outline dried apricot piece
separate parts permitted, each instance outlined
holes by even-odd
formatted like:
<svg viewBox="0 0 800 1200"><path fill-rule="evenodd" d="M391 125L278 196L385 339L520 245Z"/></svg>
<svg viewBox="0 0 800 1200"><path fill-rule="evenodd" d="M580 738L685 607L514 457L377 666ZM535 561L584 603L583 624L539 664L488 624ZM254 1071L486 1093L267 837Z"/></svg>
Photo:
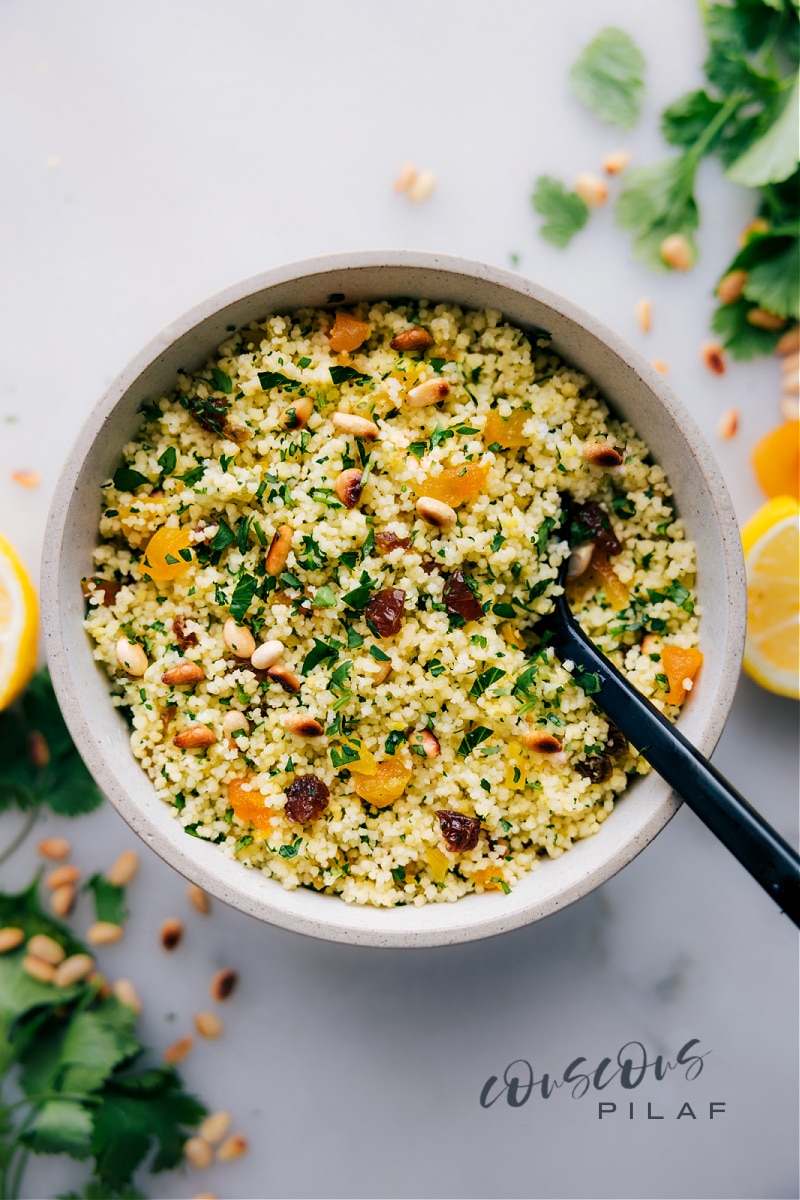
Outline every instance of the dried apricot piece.
<svg viewBox="0 0 800 1200"><path fill-rule="evenodd" d="M703 661L703 653L695 648L685 648L672 645L664 645L661 649L661 658L670 688L663 698L670 704L681 705L685 700L687 692L684 681L693 680Z"/></svg>
<svg viewBox="0 0 800 1200"><path fill-rule="evenodd" d="M251 786L251 781L245 777L239 777L230 781L228 785L228 801L239 820L251 822L257 829L270 830L270 818L276 815L275 811L269 808L262 793Z"/></svg>
<svg viewBox="0 0 800 1200"><path fill-rule="evenodd" d="M475 498L485 487L490 467L474 464L463 465L447 468L437 475L426 479L414 487L417 497L429 497L443 502L453 507L457 507L466 502Z"/></svg>
<svg viewBox="0 0 800 1200"><path fill-rule="evenodd" d="M357 794L375 808L385 808L402 795L412 775L412 768L400 757L396 755L387 758L378 764L374 775L353 772L352 777L353 787Z"/></svg>
<svg viewBox="0 0 800 1200"><path fill-rule="evenodd" d="M329 336L329 345L331 350L335 352L352 352L359 348L371 333L369 325L342 311L337 311Z"/></svg>
<svg viewBox="0 0 800 1200"><path fill-rule="evenodd" d="M785 495L800 499L800 421L791 419L762 437L752 451L751 459L759 485L764 493L770 498Z"/></svg>
<svg viewBox="0 0 800 1200"><path fill-rule="evenodd" d="M499 891L503 890L503 886L504 878L502 868L496 864L491 864L476 872L472 877L474 884L482 886L487 891L495 890Z"/></svg>
<svg viewBox="0 0 800 1200"><path fill-rule="evenodd" d="M509 417L505 419L496 409L490 412L483 430L483 441L489 447L496 443L503 449L518 449L528 444L528 439L523 437L522 430L531 415L529 410L520 408L513 411Z"/></svg>
<svg viewBox="0 0 800 1200"><path fill-rule="evenodd" d="M630 602L630 594L627 585L620 579L606 555L602 546L597 545L588 568L579 578L571 581L568 585L568 595L570 599L581 600L589 590L602 588L613 611L618 612L627 607Z"/></svg>
<svg viewBox="0 0 800 1200"><path fill-rule="evenodd" d="M155 532L148 543L143 560L143 572L154 581L161 582L175 579L185 574L192 567L193 557L190 547L190 531L174 527L162 527Z"/></svg>
<svg viewBox="0 0 800 1200"><path fill-rule="evenodd" d="M450 862L444 852L434 846L425 850L425 856L430 874L435 883L443 883L450 868Z"/></svg>

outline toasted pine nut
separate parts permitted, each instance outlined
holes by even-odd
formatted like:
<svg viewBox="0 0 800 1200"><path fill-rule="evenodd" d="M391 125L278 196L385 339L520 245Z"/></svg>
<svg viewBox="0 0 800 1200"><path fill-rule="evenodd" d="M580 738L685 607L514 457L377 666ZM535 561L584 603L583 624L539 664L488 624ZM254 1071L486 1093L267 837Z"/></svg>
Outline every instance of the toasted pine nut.
<svg viewBox="0 0 800 1200"><path fill-rule="evenodd" d="M227 1137L220 1146L217 1152L217 1159L221 1162L230 1161L243 1155L248 1150L248 1140L241 1134L234 1134Z"/></svg>
<svg viewBox="0 0 800 1200"><path fill-rule="evenodd" d="M394 188L395 192L400 193L409 189L413 184L417 178L417 169L415 164L409 162L403 165L395 181Z"/></svg>
<svg viewBox="0 0 800 1200"><path fill-rule="evenodd" d="M222 725L224 735L236 745L236 739L233 737L234 733L240 730L248 733L250 725L247 717L239 711L234 710L226 713Z"/></svg>
<svg viewBox="0 0 800 1200"><path fill-rule="evenodd" d="M198 1135L188 1139L184 1144L183 1151L185 1159L193 1166L200 1169L209 1168L213 1160L213 1150L210 1144Z"/></svg>
<svg viewBox="0 0 800 1200"><path fill-rule="evenodd" d="M126 637L122 636L117 641L115 651L117 662L130 677L142 677L147 670L148 662L144 649L137 643L131 643Z"/></svg>
<svg viewBox="0 0 800 1200"><path fill-rule="evenodd" d="M201 724L196 724L178 734L173 740L173 744L180 749L205 749L216 742L216 736L210 728Z"/></svg>
<svg viewBox="0 0 800 1200"><path fill-rule="evenodd" d="M226 647L238 658L249 659L252 655L256 647L256 643L252 633L246 626L239 625L233 618L228 618L223 627L223 641Z"/></svg>
<svg viewBox="0 0 800 1200"><path fill-rule="evenodd" d="M765 218L757 217L750 221L742 230L738 239L738 244L741 249L748 243L753 234L769 232L770 227L769 223Z"/></svg>
<svg viewBox="0 0 800 1200"><path fill-rule="evenodd" d="M350 436L367 440L375 440L380 432L378 426L371 420L354 414L336 411L331 416L331 422L337 430Z"/></svg>
<svg viewBox="0 0 800 1200"><path fill-rule="evenodd" d="M112 990L118 1001L138 1014L142 1011L142 1003L138 993L135 987L131 981L125 978L121 978L114 983Z"/></svg>
<svg viewBox="0 0 800 1200"><path fill-rule="evenodd" d="M535 752L552 758L563 754L563 746L560 740L553 735L543 732L532 730L526 730L521 735L523 742L527 748Z"/></svg>
<svg viewBox="0 0 800 1200"><path fill-rule="evenodd" d="M428 728L420 731L416 731L409 735L408 744L412 752L428 759L436 758L440 753L440 743L433 733Z"/></svg>
<svg viewBox="0 0 800 1200"><path fill-rule="evenodd" d="M267 670L281 658L285 648L283 642L277 639L269 639L256 648L250 658L251 664L256 670Z"/></svg>
<svg viewBox="0 0 800 1200"><path fill-rule="evenodd" d="M210 990L212 999L219 1002L223 1001L230 997L238 982L238 973L234 970L230 968L225 968L215 973L211 981Z"/></svg>
<svg viewBox="0 0 800 1200"><path fill-rule="evenodd" d="M288 668L279 663L268 669L267 673L270 678L276 680L285 691L292 694L296 694L300 692L302 684L301 679L293 672Z"/></svg>
<svg viewBox="0 0 800 1200"><path fill-rule="evenodd" d="M623 462L623 456L612 444L599 442L591 442L585 444L582 449L582 456L586 462L593 466L605 469L620 466Z"/></svg>
<svg viewBox="0 0 800 1200"><path fill-rule="evenodd" d="M659 635L649 633L643 638L641 644L641 652L646 655L659 654L664 641Z"/></svg>
<svg viewBox="0 0 800 1200"><path fill-rule="evenodd" d="M636 318L642 332L649 332L651 328L651 300L644 298L637 303L636 310Z"/></svg>
<svg viewBox="0 0 800 1200"><path fill-rule="evenodd" d="M378 663L376 672L373 678L373 685L378 686L387 681L393 670L393 663L390 661L383 663Z"/></svg>
<svg viewBox="0 0 800 1200"><path fill-rule="evenodd" d="M32 763L37 769L41 769L45 767L49 764L51 756L49 746L41 731L35 729L30 732L28 742L28 754Z"/></svg>
<svg viewBox="0 0 800 1200"><path fill-rule="evenodd" d="M28 975L43 983L53 983L55 978L55 966L35 956L26 956L22 962L22 968Z"/></svg>
<svg viewBox="0 0 800 1200"><path fill-rule="evenodd" d="M747 271L737 269L726 274L720 281L716 290L717 297L723 305L731 304L740 298L747 280Z"/></svg>
<svg viewBox="0 0 800 1200"><path fill-rule="evenodd" d="M414 326L400 332L390 341L390 348L402 353L427 350L434 345L434 338L427 330L419 326Z"/></svg>
<svg viewBox="0 0 800 1200"><path fill-rule="evenodd" d="M347 509L352 509L357 506L361 498L363 488L362 481L362 471L358 468L349 468L341 473L337 478L334 486L337 497Z"/></svg>
<svg viewBox="0 0 800 1200"><path fill-rule="evenodd" d="M308 396L302 396L288 406L284 411L280 419L279 424L283 429L292 430L304 427L314 410L313 400Z"/></svg>
<svg viewBox="0 0 800 1200"><path fill-rule="evenodd" d="M213 1145L221 1141L230 1129L231 1119L230 1115L227 1111L221 1110L211 1114L202 1121L197 1131L199 1136Z"/></svg>
<svg viewBox="0 0 800 1200"><path fill-rule="evenodd" d="M71 884L66 884L53 889L50 901L50 908L54 916L61 918L67 916L71 911L74 905L75 899L75 887Z"/></svg>
<svg viewBox="0 0 800 1200"><path fill-rule="evenodd" d="M66 864L52 870L46 878L46 885L49 889L53 890L66 884L75 884L79 880L81 872L79 867L73 864Z"/></svg>
<svg viewBox="0 0 800 1200"><path fill-rule="evenodd" d="M628 166L632 158L632 154L628 151L624 150L620 150L607 155L603 163L603 168L606 173L610 175L614 175L621 172Z"/></svg>
<svg viewBox="0 0 800 1200"><path fill-rule="evenodd" d="M59 965L66 958L66 952L60 944L47 935L39 934L31 938L28 943L28 949L29 953L54 966Z"/></svg>
<svg viewBox="0 0 800 1200"><path fill-rule="evenodd" d="M724 374L726 369L722 348L718 343L706 342L701 346L701 356L704 363L711 372L718 375Z"/></svg>
<svg viewBox="0 0 800 1200"><path fill-rule="evenodd" d="M190 902L197 912L204 916L209 914L211 907L211 903L208 894L201 888L194 884L190 884L187 889L187 895Z"/></svg>
<svg viewBox="0 0 800 1200"><path fill-rule="evenodd" d="M651 364L656 371L662 374L667 374L669 371L669 366L664 360L654 359Z"/></svg>
<svg viewBox="0 0 800 1200"><path fill-rule="evenodd" d="M291 547L293 530L289 525L280 525L272 538L266 557L265 564L267 573L272 576L277 576L282 572L286 565Z"/></svg>
<svg viewBox="0 0 800 1200"><path fill-rule="evenodd" d="M780 403L780 410L782 418L787 421L797 420L800 419L800 395L787 395L782 396Z"/></svg>
<svg viewBox="0 0 800 1200"><path fill-rule="evenodd" d="M795 394L800 392L800 373L796 368L792 371L784 372L782 380L782 389L785 394Z"/></svg>
<svg viewBox="0 0 800 1200"><path fill-rule="evenodd" d="M417 176L408 189L408 196L409 200L415 203L420 203L428 199L435 187L436 183L436 175L432 170L426 169Z"/></svg>
<svg viewBox="0 0 800 1200"><path fill-rule="evenodd" d="M17 948L25 939L25 935L23 930L17 927L9 926L0 929L0 954L5 954Z"/></svg>
<svg viewBox="0 0 800 1200"><path fill-rule="evenodd" d="M665 264L672 269L683 271L689 270L693 264L694 258L691 244L683 234L672 234L665 238L660 245L660 255Z"/></svg>
<svg viewBox="0 0 800 1200"><path fill-rule="evenodd" d="M161 926L160 935L161 944L165 950L170 951L174 950L179 944L183 936L183 923L177 918L172 917L165 920Z"/></svg>
<svg viewBox="0 0 800 1200"><path fill-rule="evenodd" d="M87 978L94 969L94 959L88 954L78 953L67 958L57 967L54 978L54 982L57 987L63 988L71 986Z"/></svg>
<svg viewBox="0 0 800 1200"><path fill-rule="evenodd" d="M124 930L119 924L103 921L97 921L89 929L86 936L90 944L95 945L105 945L114 943L120 940L124 934Z"/></svg>
<svg viewBox="0 0 800 1200"><path fill-rule="evenodd" d="M796 352L800 349L800 325L795 325L784 333L778 342L775 348L775 354L782 356Z"/></svg>
<svg viewBox="0 0 800 1200"><path fill-rule="evenodd" d="M446 530L456 525L457 515L454 509L446 503L430 497L423 496L418 499L415 506L417 515L428 524L440 530Z"/></svg>
<svg viewBox="0 0 800 1200"><path fill-rule="evenodd" d="M165 1061L171 1064L176 1064L184 1060L192 1050L194 1045L194 1038L190 1034L178 1039L164 1050L163 1057Z"/></svg>
<svg viewBox="0 0 800 1200"><path fill-rule="evenodd" d="M591 561L594 550L594 542L588 541L575 546L572 550L570 555L566 574L568 579L572 579L580 577L587 569Z"/></svg>
<svg viewBox="0 0 800 1200"><path fill-rule="evenodd" d="M107 873L107 880L115 886L123 887L129 885L135 877L139 868L139 857L136 851L132 849L127 849L121 853Z"/></svg>
<svg viewBox="0 0 800 1200"><path fill-rule="evenodd" d="M608 196L608 187L603 181L591 174L581 174L575 181L574 190L588 207L599 207L606 203Z"/></svg>
<svg viewBox="0 0 800 1200"><path fill-rule="evenodd" d="M407 404L411 407L422 407L439 403L446 399L451 390L448 382L441 378L435 377L426 380L407 391L405 398Z"/></svg>
<svg viewBox="0 0 800 1200"><path fill-rule="evenodd" d="M223 436L234 442L241 444L247 441L253 436L252 431L245 426L236 422L226 421L223 426L222 431Z"/></svg>
<svg viewBox="0 0 800 1200"><path fill-rule="evenodd" d="M224 1025L221 1019L216 1013L210 1012L202 1012L195 1015L194 1020L195 1027L198 1033L201 1037L212 1039L219 1037L224 1032Z"/></svg>
<svg viewBox="0 0 800 1200"><path fill-rule="evenodd" d="M50 860L59 861L69 856L71 849L71 845L69 841L60 837L50 837L39 842L37 848L40 855Z"/></svg>
<svg viewBox="0 0 800 1200"><path fill-rule="evenodd" d="M181 662L170 668L162 676L162 681L170 686L194 686L205 678L205 672L199 664L192 662Z"/></svg>
<svg viewBox="0 0 800 1200"><path fill-rule="evenodd" d="M800 369L800 351L794 351L782 357L781 367L784 378L788 375L794 376Z"/></svg>
<svg viewBox="0 0 800 1200"><path fill-rule="evenodd" d="M770 331L776 331L784 328L786 324L786 319L776 314L761 308L753 308L748 311L746 315L747 322L755 327Z"/></svg>
<svg viewBox="0 0 800 1200"><path fill-rule="evenodd" d="M324 735L324 727L316 720L298 713L290 713L283 718L283 725L288 731L296 736L306 738L315 738Z"/></svg>
<svg viewBox="0 0 800 1200"><path fill-rule="evenodd" d="M720 438L724 440L730 440L737 433L739 418L739 414L737 409L728 409L720 418L717 425L717 433Z"/></svg>

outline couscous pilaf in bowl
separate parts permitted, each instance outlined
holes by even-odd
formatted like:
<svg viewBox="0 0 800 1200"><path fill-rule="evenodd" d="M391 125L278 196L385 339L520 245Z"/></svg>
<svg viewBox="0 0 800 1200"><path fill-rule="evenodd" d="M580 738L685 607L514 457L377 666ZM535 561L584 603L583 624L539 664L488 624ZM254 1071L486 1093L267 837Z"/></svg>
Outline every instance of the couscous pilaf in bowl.
<svg viewBox="0 0 800 1200"><path fill-rule="evenodd" d="M133 379L120 381L114 400L116 448L105 423L93 473L103 499L89 546L87 510L81 519L88 634L112 686L104 717L128 721L133 753L150 780L145 827L161 807L160 850L204 886L277 923L348 940L417 944L477 936L530 920L582 893L633 855L675 810L665 784L637 776L647 768L591 702L592 679L575 683L537 635L537 622L549 609L560 563L570 554L570 599L588 633L644 693L675 719L704 652L707 658L681 722L702 711L700 732L715 738L721 728L719 700L732 683L719 640L736 641L735 626L706 637L708 599L700 557L711 539L702 521L685 531L687 463L703 456L702 444L674 451L677 476L648 434L664 442L664 400L624 411L625 392L653 390L624 360L610 385L592 369L593 333L516 277L484 268L450 276L407 255L404 263L329 268L222 303ZM720 528L720 481L707 460L693 467L699 510L714 513L716 570L726 589L737 565ZM552 874L575 855L575 868L560 888ZM463 911L464 919L427 918L427 910Z"/></svg>

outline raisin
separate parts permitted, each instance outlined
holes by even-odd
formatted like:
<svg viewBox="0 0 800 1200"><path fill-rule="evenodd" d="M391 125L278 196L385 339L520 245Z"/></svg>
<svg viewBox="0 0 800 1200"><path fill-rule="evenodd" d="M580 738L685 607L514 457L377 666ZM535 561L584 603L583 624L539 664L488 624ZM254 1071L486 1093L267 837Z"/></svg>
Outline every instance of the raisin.
<svg viewBox="0 0 800 1200"><path fill-rule="evenodd" d="M287 801L285 807L286 816L293 822L304 825L317 819L326 808L329 798L329 789L323 781L313 774L308 774L296 777L287 790Z"/></svg>
<svg viewBox="0 0 800 1200"><path fill-rule="evenodd" d="M459 568L448 577L443 590L442 599L446 609L449 613L459 615L466 621L479 619L483 614L480 602Z"/></svg>
<svg viewBox="0 0 800 1200"><path fill-rule="evenodd" d="M609 515L604 506L593 501L580 505L570 506L570 543L574 545L589 540L593 541L598 547L604 548L607 556L619 554L623 547L613 531Z"/></svg>
<svg viewBox="0 0 800 1200"><path fill-rule="evenodd" d="M402 589L391 588L378 591L368 602L365 608L365 617L369 626L379 637L386 638L394 636L399 632L402 625L406 592Z"/></svg>
<svg viewBox="0 0 800 1200"><path fill-rule="evenodd" d="M579 774L595 783L602 783L609 779L613 772L613 766L610 759L604 755L600 755L576 764L576 769Z"/></svg>
<svg viewBox="0 0 800 1200"><path fill-rule="evenodd" d="M173 704L165 706L161 713L161 718L162 730L166 733L167 728L177 713L177 706Z"/></svg>
<svg viewBox="0 0 800 1200"><path fill-rule="evenodd" d="M606 753L612 757L623 757L628 751L628 742L621 730L614 725L609 725L605 746Z"/></svg>
<svg viewBox="0 0 800 1200"><path fill-rule="evenodd" d="M390 531L383 531L375 534L375 545L377 550L382 553L387 554L399 547L408 548L410 545L410 538L406 537L401 537Z"/></svg>
<svg viewBox="0 0 800 1200"><path fill-rule="evenodd" d="M452 810L438 810L435 815L439 821L443 836L449 850L453 852L464 852L474 849L478 842L480 831L480 820Z"/></svg>
<svg viewBox="0 0 800 1200"><path fill-rule="evenodd" d="M182 651L192 646L196 646L198 641L197 636L194 632L186 633L186 620L188 619L181 615L174 617L172 627L176 642Z"/></svg>
<svg viewBox="0 0 800 1200"><path fill-rule="evenodd" d="M111 580L107 580L95 577L90 579L83 579L81 585L85 597L90 597L99 593L102 597L101 605L110 608L114 608L117 594L122 584Z"/></svg>
<svg viewBox="0 0 800 1200"><path fill-rule="evenodd" d="M195 396L193 397L183 397L180 402L200 427L211 433L221 434L226 423L225 419L228 409L228 402L220 398Z"/></svg>

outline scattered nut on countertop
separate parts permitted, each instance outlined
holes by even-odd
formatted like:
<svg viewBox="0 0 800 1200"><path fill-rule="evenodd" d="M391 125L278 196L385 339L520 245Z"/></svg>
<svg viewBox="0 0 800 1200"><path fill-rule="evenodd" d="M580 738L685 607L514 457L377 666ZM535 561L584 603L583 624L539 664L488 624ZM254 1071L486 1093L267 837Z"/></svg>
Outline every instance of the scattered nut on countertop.
<svg viewBox="0 0 800 1200"><path fill-rule="evenodd" d="M210 989L212 998L217 1001L222 1001L228 999L235 989L238 982L238 973L234 970L230 968L224 968L214 974L211 982Z"/></svg>
<svg viewBox="0 0 800 1200"><path fill-rule="evenodd" d="M210 898L204 890L195 884L190 884L187 889L187 895L190 902L197 912L203 915L207 915L210 911L211 907L211 903Z"/></svg>
<svg viewBox="0 0 800 1200"><path fill-rule="evenodd" d="M190 1035L185 1035L177 1040L165 1049L163 1054L164 1060L173 1065L182 1061L186 1058L193 1048L194 1044L194 1038Z"/></svg>
<svg viewBox="0 0 800 1200"><path fill-rule="evenodd" d="M108 881L116 886L124 887L131 883L137 874L139 866L139 857L136 851L132 849L126 849L115 861L107 874Z"/></svg>
<svg viewBox="0 0 800 1200"><path fill-rule="evenodd" d="M37 848L40 855L50 860L59 861L68 857L71 852L71 843L66 839L59 837L50 837L39 842Z"/></svg>
<svg viewBox="0 0 800 1200"><path fill-rule="evenodd" d="M178 918L174 917L170 917L163 922L160 931L160 937L161 943L164 949L170 951L174 950L179 944L182 939L184 930L182 921Z"/></svg>
<svg viewBox="0 0 800 1200"><path fill-rule="evenodd" d="M214 1145L221 1141L229 1131L231 1123L231 1116L227 1111L221 1110L211 1114L202 1121L197 1131L198 1135L209 1143Z"/></svg>
<svg viewBox="0 0 800 1200"><path fill-rule="evenodd" d="M194 1018L195 1027L197 1031L202 1037L212 1039L221 1036L224 1030L224 1024L221 1018L215 1013L206 1011L196 1014Z"/></svg>

